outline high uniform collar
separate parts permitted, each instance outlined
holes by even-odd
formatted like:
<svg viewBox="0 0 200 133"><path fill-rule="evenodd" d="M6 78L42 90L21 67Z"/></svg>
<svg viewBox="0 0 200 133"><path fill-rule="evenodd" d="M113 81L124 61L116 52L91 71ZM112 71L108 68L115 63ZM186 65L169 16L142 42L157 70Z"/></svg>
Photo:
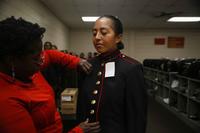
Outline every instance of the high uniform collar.
<svg viewBox="0 0 200 133"><path fill-rule="evenodd" d="M118 50L115 51L110 53L102 54L101 54L97 57L99 58L101 62L106 62L111 61L111 60L116 58L120 56L121 54L122 53Z"/></svg>

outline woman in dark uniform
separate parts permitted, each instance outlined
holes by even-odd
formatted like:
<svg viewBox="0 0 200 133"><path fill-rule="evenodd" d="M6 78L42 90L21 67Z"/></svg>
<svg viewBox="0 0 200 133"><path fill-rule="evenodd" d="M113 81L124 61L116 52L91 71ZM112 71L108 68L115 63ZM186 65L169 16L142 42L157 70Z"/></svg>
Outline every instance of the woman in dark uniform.
<svg viewBox="0 0 200 133"><path fill-rule="evenodd" d="M122 39L122 35L123 31L122 24L119 19L113 16L102 16L96 21L92 31L93 33L93 43L96 50L100 55L89 60L93 67L93 69L90 75L81 75L80 81L80 85L77 110L78 121L82 121L88 118L90 122L100 121L101 133L145 133L146 123L146 118L147 102L146 91L144 87L144 82L142 66L139 62L121 53L119 50L123 48Z"/></svg>

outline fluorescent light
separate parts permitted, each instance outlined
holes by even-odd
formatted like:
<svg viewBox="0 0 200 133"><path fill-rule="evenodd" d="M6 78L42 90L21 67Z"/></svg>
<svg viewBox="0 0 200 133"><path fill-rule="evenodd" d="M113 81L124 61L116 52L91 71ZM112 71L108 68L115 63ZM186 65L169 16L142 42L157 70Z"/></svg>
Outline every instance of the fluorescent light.
<svg viewBox="0 0 200 133"><path fill-rule="evenodd" d="M200 21L200 17L173 17L167 20L169 22L199 22Z"/></svg>
<svg viewBox="0 0 200 133"><path fill-rule="evenodd" d="M85 22L94 22L100 17L96 16L91 17L87 16L84 16L86 17L82 17L82 20Z"/></svg>

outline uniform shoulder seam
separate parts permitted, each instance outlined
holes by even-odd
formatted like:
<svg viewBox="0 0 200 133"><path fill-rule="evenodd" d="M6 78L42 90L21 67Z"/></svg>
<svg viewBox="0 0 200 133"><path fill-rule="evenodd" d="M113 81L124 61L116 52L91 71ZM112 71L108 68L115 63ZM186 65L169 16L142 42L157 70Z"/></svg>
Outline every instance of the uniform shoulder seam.
<svg viewBox="0 0 200 133"><path fill-rule="evenodd" d="M121 54L122 61L123 59L124 61L129 63L132 64L142 64L140 62L135 59L132 58L124 54Z"/></svg>

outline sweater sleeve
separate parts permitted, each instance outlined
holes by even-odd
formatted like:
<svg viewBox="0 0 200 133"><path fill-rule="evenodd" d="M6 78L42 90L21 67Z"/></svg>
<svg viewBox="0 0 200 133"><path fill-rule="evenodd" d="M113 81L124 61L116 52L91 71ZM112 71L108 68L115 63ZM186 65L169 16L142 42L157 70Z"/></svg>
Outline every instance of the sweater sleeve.
<svg viewBox="0 0 200 133"><path fill-rule="evenodd" d="M78 126L76 126L76 127L69 131L68 133L83 133L83 129Z"/></svg>
<svg viewBox="0 0 200 133"><path fill-rule="evenodd" d="M69 54L64 53L56 50L45 50L45 52L44 50L42 54L43 56L43 63L41 67L41 69L43 69L47 67L51 64L58 64L62 66L65 66L71 69L73 69L77 68L78 65L80 61L80 58L75 56L73 56Z"/></svg>
<svg viewBox="0 0 200 133"><path fill-rule="evenodd" d="M131 69L129 72L127 79L126 96L126 111L127 129L127 133L145 133L146 125L147 107L147 94L144 85L144 79L142 69L142 65L140 64L135 64Z"/></svg>

